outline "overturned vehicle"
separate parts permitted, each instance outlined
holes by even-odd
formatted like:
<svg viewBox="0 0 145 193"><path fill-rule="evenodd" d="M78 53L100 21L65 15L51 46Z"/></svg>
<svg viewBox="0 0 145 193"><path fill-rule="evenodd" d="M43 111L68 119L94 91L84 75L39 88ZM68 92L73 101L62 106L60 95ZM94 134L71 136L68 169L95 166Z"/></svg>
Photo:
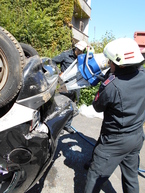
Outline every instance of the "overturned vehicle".
<svg viewBox="0 0 145 193"><path fill-rule="evenodd" d="M25 192L35 185L36 183L42 176L50 164L55 152L59 135L64 126L69 119L71 117L75 114L76 110L75 106L71 100L65 96L55 92L56 90L59 76L55 66L49 63L49 58L41 58L37 55L30 57L26 57L20 43L7 31L4 28L0 27L0 192L10 193L11 192Z"/></svg>

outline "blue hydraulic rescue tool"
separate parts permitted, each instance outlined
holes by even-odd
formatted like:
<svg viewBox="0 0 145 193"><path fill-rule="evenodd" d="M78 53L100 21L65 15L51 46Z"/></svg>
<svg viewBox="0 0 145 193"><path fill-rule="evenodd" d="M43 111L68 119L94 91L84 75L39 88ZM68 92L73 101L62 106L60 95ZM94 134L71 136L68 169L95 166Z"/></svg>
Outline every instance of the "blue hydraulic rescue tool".
<svg viewBox="0 0 145 193"><path fill-rule="evenodd" d="M83 88L90 86L95 86L101 81L99 80L103 80L103 77L109 67L108 63L108 59L105 57L103 53L95 54L92 53L88 47L88 50L86 54L82 54L78 56L78 57L63 74L60 75L60 77L62 81L60 81L60 91L64 90L65 89L66 91Z"/></svg>

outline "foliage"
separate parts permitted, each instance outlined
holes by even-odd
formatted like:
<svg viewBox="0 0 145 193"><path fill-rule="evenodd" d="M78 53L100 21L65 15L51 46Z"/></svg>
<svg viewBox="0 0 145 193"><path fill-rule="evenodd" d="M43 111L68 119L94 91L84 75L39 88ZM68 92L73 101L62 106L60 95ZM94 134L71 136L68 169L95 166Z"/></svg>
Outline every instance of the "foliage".
<svg viewBox="0 0 145 193"><path fill-rule="evenodd" d="M91 42L91 44L93 47L95 51L95 53L102 53L105 46L110 42L115 39L115 36L110 32L106 32L105 35L102 36L101 39L102 40Z"/></svg>
<svg viewBox="0 0 145 193"><path fill-rule="evenodd" d="M94 100L96 93L98 90L100 83L95 87L91 87L83 89L81 89L81 97L80 95L79 105L85 104L87 105L91 105L93 100ZM94 47L95 53L102 53L105 46L111 41L115 39L114 35L110 32L106 32L104 36L102 36L101 40L92 42L91 41L91 45Z"/></svg>
<svg viewBox="0 0 145 193"><path fill-rule="evenodd" d="M96 93L98 90L100 83L95 87L92 87L81 89L81 95L79 101L79 106L82 106L80 105L85 104L89 106L90 105L91 105L93 100L94 100Z"/></svg>
<svg viewBox="0 0 145 193"><path fill-rule="evenodd" d="M36 49L41 56L45 56L52 57L65 50L70 48L72 43L72 32L68 25L72 18L73 10L73 0L42 0L0 0L1 7L0 14L0 25L6 29L15 36L18 41L30 44L30 45Z"/></svg>

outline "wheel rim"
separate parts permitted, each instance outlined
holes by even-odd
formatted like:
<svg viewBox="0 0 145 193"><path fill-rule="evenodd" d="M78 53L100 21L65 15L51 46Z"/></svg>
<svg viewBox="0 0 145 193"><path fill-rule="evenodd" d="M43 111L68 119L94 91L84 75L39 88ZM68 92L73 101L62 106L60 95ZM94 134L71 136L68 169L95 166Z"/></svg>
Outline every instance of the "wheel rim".
<svg viewBox="0 0 145 193"><path fill-rule="evenodd" d="M8 78L8 74L9 72L7 63L5 55L2 51L1 49L0 52L0 90L3 88L6 83Z"/></svg>

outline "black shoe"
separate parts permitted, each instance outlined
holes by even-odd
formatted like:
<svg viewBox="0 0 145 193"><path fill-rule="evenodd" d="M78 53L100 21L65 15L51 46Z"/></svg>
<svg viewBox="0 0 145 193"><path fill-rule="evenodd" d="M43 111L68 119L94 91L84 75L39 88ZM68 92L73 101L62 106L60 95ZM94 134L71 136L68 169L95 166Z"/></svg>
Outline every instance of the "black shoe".
<svg viewBox="0 0 145 193"><path fill-rule="evenodd" d="M90 160L84 164L84 169L88 170L91 164L92 160Z"/></svg>
<svg viewBox="0 0 145 193"><path fill-rule="evenodd" d="M75 133L73 132L75 131L70 128L72 127L64 127L64 130L71 134Z"/></svg>

